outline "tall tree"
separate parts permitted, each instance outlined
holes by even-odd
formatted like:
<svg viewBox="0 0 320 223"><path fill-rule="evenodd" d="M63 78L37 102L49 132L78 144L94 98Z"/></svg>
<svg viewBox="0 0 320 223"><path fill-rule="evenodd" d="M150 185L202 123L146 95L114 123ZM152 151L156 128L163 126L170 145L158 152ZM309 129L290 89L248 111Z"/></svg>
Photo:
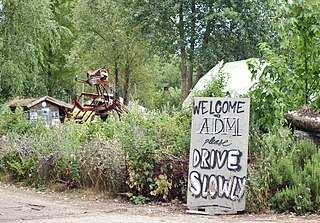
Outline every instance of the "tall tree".
<svg viewBox="0 0 320 223"><path fill-rule="evenodd" d="M190 36L190 40L189 59L189 63L188 82L188 86L187 90L189 91L191 90L193 86L194 60L194 54L196 38L196 2L195 0L191 0L191 10L190 29L191 29Z"/></svg>
<svg viewBox="0 0 320 223"><path fill-rule="evenodd" d="M135 8L133 11L133 16L141 27L142 32L149 37L151 44L159 46L161 52L177 53L180 55L181 69L181 79L182 101L185 98L193 83L194 70L197 69L197 79L199 79L205 72L213 67L219 60L224 59L228 61L243 59L250 57L258 56L258 51L257 44L262 41L266 41L273 33L270 23L270 18L274 10L270 8L269 1L257 0L240 1L234 0L225 1L221 0L216 1L210 0L182 0L176 1L172 0L156 1L149 1L134 1L131 6ZM271 35L264 35L267 33Z"/></svg>
<svg viewBox="0 0 320 223"><path fill-rule="evenodd" d="M73 76L74 70L70 69L71 67L67 66L67 59L69 55L71 49L76 38L76 31L73 25L72 20L72 11L75 7L77 3L77 0L51 0L51 9L53 16L53 20L58 24L59 38L56 45L49 41L44 48L44 60L42 64L44 70L48 77L47 79L46 86L48 90L48 94L55 97L59 98L64 99L70 94L73 86Z"/></svg>
<svg viewBox="0 0 320 223"><path fill-rule="evenodd" d="M259 78L259 83L257 83L252 93L254 107L258 107L263 108L256 111L257 119L261 129L265 129L274 126L274 122L282 119L287 111L299 109L305 104L310 104L319 110L320 98L319 96L320 72L320 2L317 0L297 0L290 3L282 1L278 4L277 17L278 20L277 27L280 39L280 45L270 45L265 43L261 44L261 58L259 63L253 63L253 72L264 69L264 73Z"/></svg>
<svg viewBox="0 0 320 223"><path fill-rule="evenodd" d="M21 96L41 96L48 93L46 82L48 81L48 71L42 66L46 63L48 52L46 49L49 44L52 50L59 46L59 41L61 37L61 28L58 23L54 21L51 6L51 0L20 1L16 0L1 0L0 17L0 30L2 38L2 42L0 51L1 97L5 98Z"/></svg>
<svg viewBox="0 0 320 223"><path fill-rule="evenodd" d="M77 41L77 43L73 49L73 55L69 61L79 67L79 72L85 73L86 70L93 69L106 65L108 66L115 82L115 90L116 96L121 89L124 94L124 99L126 104L129 102L131 93L130 89L133 81L132 78L137 72L139 75L139 66L143 66L146 52L140 33L135 27L130 25L130 19L127 12L125 1L121 2L114 0L109 0L105 1L99 0L86 0L80 1L74 12L74 20L77 28L80 32Z"/></svg>

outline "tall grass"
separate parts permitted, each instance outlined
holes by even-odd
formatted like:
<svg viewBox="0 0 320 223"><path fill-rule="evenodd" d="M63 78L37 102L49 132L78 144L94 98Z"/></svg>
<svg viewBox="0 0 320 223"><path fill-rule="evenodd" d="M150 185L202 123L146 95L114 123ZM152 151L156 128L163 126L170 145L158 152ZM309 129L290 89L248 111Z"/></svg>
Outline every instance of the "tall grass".
<svg viewBox="0 0 320 223"><path fill-rule="evenodd" d="M116 192L130 192L134 195L141 195L161 199L183 199L185 195L186 173L188 167L186 163L189 146L189 118L184 113L175 112L170 115L168 113L150 112L146 115L133 110L120 121L116 121L110 117L105 123L98 119L94 122L79 125L73 122L68 122L64 125L45 129L40 123L32 123L24 118L23 112L20 108L13 114L7 108L3 108L3 112L0 118L0 171L6 175L10 175L13 180L23 181L33 186L39 186L54 182L65 183L67 188L92 188L99 191ZM178 175L172 174L177 171L173 168L177 168L184 173ZM184 161L183 169L178 165L174 164ZM170 165L165 161L170 161Z"/></svg>

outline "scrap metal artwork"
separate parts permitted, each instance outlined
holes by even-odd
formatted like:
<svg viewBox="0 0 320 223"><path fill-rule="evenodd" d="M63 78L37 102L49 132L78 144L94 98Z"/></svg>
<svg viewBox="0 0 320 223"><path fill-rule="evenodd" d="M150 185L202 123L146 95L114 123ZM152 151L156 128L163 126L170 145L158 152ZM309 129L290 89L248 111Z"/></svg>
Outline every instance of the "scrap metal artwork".
<svg viewBox="0 0 320 223"><path fill-rule="evenodd" d="M120 102L119 98L114 98L114 95L108 92L107 83L108 83L109 71L107 68L103 67L91 72L87 72L87 79L76 78L76 81L95 87L97 93L90 93L82 92L79 97L75 96L73 100L73 106L72 110L68 114L68 119L75 119L77 123L82 123L88 121L92 121L95 116L100 116L104 122L110 113L116 118L114 119L119 119L123 112L127 113L128 112L124 105ZM85 101L82 106L80 102L81 100ZM88 102L84 100L89 99Z"/></svg>

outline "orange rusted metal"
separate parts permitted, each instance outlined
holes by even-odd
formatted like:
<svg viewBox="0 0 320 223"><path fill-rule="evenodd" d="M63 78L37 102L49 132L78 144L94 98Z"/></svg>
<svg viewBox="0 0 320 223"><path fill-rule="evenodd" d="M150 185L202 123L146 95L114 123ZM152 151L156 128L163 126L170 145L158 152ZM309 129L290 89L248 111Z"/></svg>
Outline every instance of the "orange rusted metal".
<svg viewBox="0 0 320 223"><path fill-rule="evenodd" d="M109 70L105 66L94 71L87 71L87 79L76 78L76 81L87 84L96 88L96 93L90 93L82 92L79 97L75 96L73 100L73 106L72 110L68 114L68 119L75 119L79 123L93 120L95 116L100 116L102 120L106 120L106 119L110 113L118 120L123 112L127 113L128 112L124 105L120 102L119 98L115 98L112 94L108 93L107 85L109 76ZM89 103L81 105L80 100L85 97L89 99Z"/></svg>

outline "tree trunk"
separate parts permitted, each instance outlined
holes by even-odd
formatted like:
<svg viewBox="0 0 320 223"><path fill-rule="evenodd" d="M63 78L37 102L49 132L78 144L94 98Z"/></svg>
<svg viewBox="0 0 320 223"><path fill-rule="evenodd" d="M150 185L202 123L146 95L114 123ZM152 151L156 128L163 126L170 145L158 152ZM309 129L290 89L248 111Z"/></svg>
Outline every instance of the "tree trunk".
<svg viewBox="0 0 320 223"><path fill-rule="evenodd" d="M54 83L50 83L53 79L54 81L53 74L51 64L53 63L52 61L53 55L52 46L49 42L47 53L48 58L47 59L47 79L46 79L48 95L52 97L54 96L53 93Z"/></svg>
<svg viewBox="0 0 320 223"><path fill-rule="evenodd" d="M203 66L205 59L205 52L207 48L210 36L212 29L212 22L210 21L208 21L205 32L203 36L201 48L200 63L198 66L197 75L197 82L205 73L204 72Z"/></svg>
<svg viewBox="0 0 320 223"><path fill-rule="evenodd" d="M195 26L196 20L195 15L196 17L195 10L195 0L192 0L191 5L192 18L191 19L191 29L190 46L189 63L189 67L188 84L188 94L191 89L192 89L193 85L193 74L194 56L195 38L196 33Z"/></svg>
<svg viewBox="0 0 320 223"><path fill-rule="evenodd" d="M115 84L114 95L114 99L118 99L119 97L119 79L118 66L119 62L118 64L118 58L116 58L115 63Z"/></svg>
<svg viewBox="0 0 320 223"><path fill-rule="evenodd" d="M133 70L134 58L135 60L136 56L129 53L127 53L126 56L125 65L125 69L124 73L125 77L124 94L124 104L127 105L129 104L130 98L131 97L130 84L131 79L130 78L132 74ZM129 49L125 52L129 52L130 47Z"/></svg>
<svg viewBox="0 0 320 223"><path fill-rule="evenodd" d="M186 75L187 71L186 66L186 59L187 57L185 45L185 39L184 41L185 35L184 25L183 12L183 2L180 2L179 13L179 22L178 26L179 30L179 45L180 49L181 65L181 89L182 93L181 102L183 102L187 96L187 91L186 86L187 88L186 79Z"/></svg>
<svg viewBox="0 0 320 223"><path fill-rule="evenodd" d="M296 112L290 112L285 115L285 119L294 127L298 129L311 132L315 132L320 133L320 116L315 114L302 114L298 112L294 111Z"/></svg>
<svg viewBox="0 0 320 223"><path fill-rule="evenodd" d="M127 105L128 105L129 101L130 93L130 88L129 90L130 84L129 86L130 76L130 65L128 61L126 61L125 70L125 78L124 95L124 104Z"/></svg>

